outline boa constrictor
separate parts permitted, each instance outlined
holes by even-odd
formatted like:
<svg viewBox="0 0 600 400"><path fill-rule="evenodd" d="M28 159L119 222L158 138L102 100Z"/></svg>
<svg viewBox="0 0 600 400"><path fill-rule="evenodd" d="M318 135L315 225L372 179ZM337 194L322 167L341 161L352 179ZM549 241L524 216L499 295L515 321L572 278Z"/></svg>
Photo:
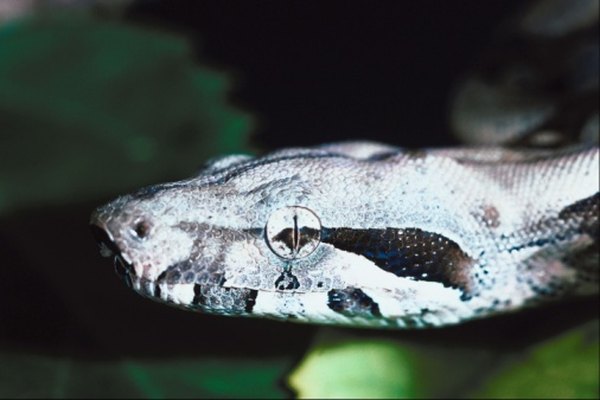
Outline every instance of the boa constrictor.
<svg viewBox="0 0 600 400"><path fill-rule="evenodd" d="M540 57L569 51L551 70L533 56L501 68L473 75L462 84L454 101L452 124L464 141L490 143L494 146L409 150L367 141L329 144L313 148L288 148L257 158L234 154L211 161L198 175L186 180L147 187L111 202L92 213L91 224L104 256L114 256L116 270L135 291L157 301L206 313L345 325L406 328L449 325L570 296L598 293L599 195L598 105L590 94L598 94L598 73L587 54L590 38L597 58L598 41L588 31L597 32L597 23L580 16L568 25L568 15L541 13L535 6L521 17L520 38L534 38L535 47L553 47L553 52L540 51ZM572 84L560 87L543 84L557 77ZM579 46L566 46L564 37L576 38ZM593 8L597 1L577 3Z"/></svg>

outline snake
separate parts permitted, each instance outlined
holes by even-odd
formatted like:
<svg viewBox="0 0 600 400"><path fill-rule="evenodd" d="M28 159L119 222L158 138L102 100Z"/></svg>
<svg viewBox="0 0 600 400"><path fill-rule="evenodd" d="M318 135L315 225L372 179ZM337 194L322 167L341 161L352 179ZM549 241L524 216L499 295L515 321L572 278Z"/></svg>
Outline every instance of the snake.
<svg viewBox="0 0 600 400"><path fill-rule="evenodd" d="M442 148L411 149L367 140L358 140L280 149L258 157L234 153L209 160L198 174L182 180L152 185L121 196L94 210L89 221L102 255L113 258L115 269L126 285L144 297L181 309L226 316L257 317L304 323L399 329L441 327L511 312L579 296L597 296L599 288L599 241L598 54L598 4L597 0L534 2L514 19L495 46L459 84L451 105L450 126L463 145Z"/></svg>

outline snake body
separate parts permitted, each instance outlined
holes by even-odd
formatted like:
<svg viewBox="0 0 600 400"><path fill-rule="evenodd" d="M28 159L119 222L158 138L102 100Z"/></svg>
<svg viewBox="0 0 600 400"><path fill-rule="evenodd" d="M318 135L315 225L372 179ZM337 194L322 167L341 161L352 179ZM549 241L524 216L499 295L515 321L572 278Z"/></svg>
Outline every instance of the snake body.
<svg viewBox="0 0 600 400"><path fill-rule="evenodd" d="M91 225L105 255L114 257L116 269L130 287L142 295L178 307L213 314L262 317L292 321L359 326L409 328L447 325L515 310L570 296L597 294L599 275L599 165L597 102L576 118L568 111L572 140L552 140L553 148L533 149L530 143L570 129L555 125L563 108L555 103L527 108L537 103L528 100L513 108L506 105L516 97L513 85L506 89L506 79L493 82L473 74L457 93L453 123L468 142L479 131L491 146L412 150L366 141L336 143L309 148L286 148L258 158L234 154L213 160L196 176L185 180L151 186L116 199L92 213ZM512 149L494 142L484 135L493 131L511 135ZM583 104L590 104L587 90L570 92L570 98L583 98ZM488 99L476 107L468 104L475 98Z"/></svg>

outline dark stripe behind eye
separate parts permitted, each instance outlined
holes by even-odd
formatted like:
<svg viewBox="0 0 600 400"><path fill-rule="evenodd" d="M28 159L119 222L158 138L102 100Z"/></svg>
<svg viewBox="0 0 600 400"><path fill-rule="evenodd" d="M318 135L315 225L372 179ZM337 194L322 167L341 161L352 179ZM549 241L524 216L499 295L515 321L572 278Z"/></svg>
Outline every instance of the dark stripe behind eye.
<svg viewBox="0 0 600 400"><path fill-rule="evenodd" d="M582 231L587 233L597 240L600 233L599 215L600 205L600 193L597 193L589 197L576 202L562 209L559 214L559 218L566 221L577 220L581 222L579 227Z"/></svg>
<svg viewBox="0 0 600 400"><path fill-rule="evenodd" d="M361 255L373 262L379 267L400 277L410 277L419 280L439 282L448 287L459 288L467 292L470 286L469 268L473 265L474 260L461 250L457 243L441 235L415 228L397 229L393 228L375 229L323 228L321 235L321 241L330 244L339 249Z"/></svg>

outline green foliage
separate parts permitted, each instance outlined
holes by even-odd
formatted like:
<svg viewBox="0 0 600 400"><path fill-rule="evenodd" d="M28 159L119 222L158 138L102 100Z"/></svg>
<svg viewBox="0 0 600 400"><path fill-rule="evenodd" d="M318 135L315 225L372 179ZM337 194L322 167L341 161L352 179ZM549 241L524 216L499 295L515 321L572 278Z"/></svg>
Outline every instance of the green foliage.
<svg viewBox="0 0 600 400"><path fill-rule="evenodd" d="M447 397L472 398L599 398L599 351L598 322L596 320L572 329L548 340L532 343L524 348L497 347L492 342L483 347L466 343L458 344L451 338L444 344L433 341L415 340L399 331L397 339L387 335L354 334L350 331L330 330L322 331L311 349L288 378L289 386L302 398L442 398Z"/></svg>
<svg viewBox="0 0 600 400"><path fill-rule="evenodd" d="M288 376L288 386L301 398L597 398L599 365L598 322L592 321L570 329L546 340L532 342L526 346L500 346L496 343L469 343L469 339L457 342L452 330L444 329L433 335L429 332L402 332L356 331L349 329L322 328L311 348ZM113 360L83 359L78 357L34 355L29 352L0 352L0 397L50 397L54 398L95 396L106 397L171 398L201 397L212 398L282 398L288 395L278 383L293 364L292 353L285 356L263 355L237 357L214 355L191 358L173 357L161 359L130 357ZM257 336L255 346L268 354L267 343ZM474 332L472 327L457 329L460 334Z"/></svg>
<svg viewBox="0 0 600 400"><path fill-rule="evenodd" d="M82 15L64 14L14 21L0 28L0 192L0 212L40 203L57 203L75 199L79 201L108 193L117 193L166 179L181 178L194 172L206 158L221 153L241 151L251 125L251 119L226 103L226 94L230 81L224 74L198 66L187 42L179 37Z"/></svg>
<svg viewBox="0 0 600 400"><path fill-rule="evenodd" d="M0 359L0 398L73 398L100 397L121 398L125 397L150 398L188 398L193 397L222 398L282 398L285 394L276 384L284 369L289 367L289 360L278 358L271 358L250 360L242 359L223 359L215 358L192 360L183 359L157 362L152 360L126 359L118 361L87 361L74 358L44 356L22 353L18 354L1 354Z"/></svg>
<svg viewBox="0 0 600 400"><path fill-rule="evenodd" d="M476 397L499 398L598 398L600 394L599 380L600 374L600 345L598 335L598 324L594 326L571 331L557 337L542 342L533 346L520 357L508 363L497 373L493 374L478 393Z"/></svg>
<svg viewBox="0 0 600 400"><path fill-rule="evenodd" d="M413 365L415 358L411 350L394 341L374 338L359 339L346 337L341 340L337 334L337 339L330 339L313 347L289 377L289 384L298 394L302 398L384 398L415 397L417 382L414 375Z"/></svg>

